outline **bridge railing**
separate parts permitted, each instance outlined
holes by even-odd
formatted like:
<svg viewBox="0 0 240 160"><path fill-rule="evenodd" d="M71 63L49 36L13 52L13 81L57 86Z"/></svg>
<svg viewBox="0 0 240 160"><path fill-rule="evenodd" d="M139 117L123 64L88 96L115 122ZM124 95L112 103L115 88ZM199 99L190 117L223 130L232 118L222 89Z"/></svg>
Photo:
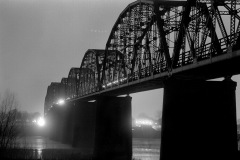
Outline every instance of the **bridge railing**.
<svg viewBox="0 0 240 160"><path fill-rule="evenodd" d="M208 43L201 48L202 47L196 48L196 51L197 61L201 61L209 58L217 56L221 54L226 54L227 52L228 47L227 46L225 43L224 38L218 39L221 46L222 53L217 53L213 48L213 44L212 42ZM193 58L190 52L191 52L190 50L188 51L183 53L183 56L180 56L178 63L177 67L179 67L194 63L193 62ZM232 36L230 35L227 37L229 38ZM237 35L240 33L235 34ZM201 53L198 52L202 51L201 52Z"/></svg>
<svg viewBox="0 0 240 160"><path fill-rule="evenodd" d="M167 72L167 67L166 60L163 60L151 66L148 66L139 70L136 71L131 74L130 73L127 75L128 76L117 81L111 82L104 85L103 84L103 89L106 89L121 85L130 82L137 81L137 80L149 77L153 75L159 74L165 72ZM224 40L225 37L222 38L218 40L221 46L222 53L217 53L216 50L214 50L212 42L208 43L202 48L201 47L197 48L196 49L197 62L201 61L214 57L215 57L221 54L226 54L228 48ZM179 58L178 64L176 68L178 68L184 66L189 65L194 63L193 58L191 54L191 51L190 50L183 53L182 54ZM240 34L240 33L236 33L236 37ZM230 38L230 35L227 37ZM198 52L202 51L201 52L201 53Z"/></svg>

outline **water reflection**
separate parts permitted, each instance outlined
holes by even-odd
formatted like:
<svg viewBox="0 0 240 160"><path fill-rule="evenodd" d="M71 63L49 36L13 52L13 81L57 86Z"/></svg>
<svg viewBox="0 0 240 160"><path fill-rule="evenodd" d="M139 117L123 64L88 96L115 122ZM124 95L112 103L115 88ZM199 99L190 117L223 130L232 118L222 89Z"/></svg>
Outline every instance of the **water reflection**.
<svg viewBox="0 0 240 160"><path fill-rule="evenodd" d="M39 158L42 154L42 149L37 149L37 154Z"/></svg>
<svg viewBox="0 0 240 160"><path fill-rule="evenodd" d="M146 160L159 160L160 154L160 139L156 139L140 138L133 138L133 156L132 156L133 158L139 160L137 159Z"/></svg>
<svg viewBox="0 0 240 160"><path fill-rule="evenodd" d="M32 149L42 150L43 149L74 149L69 145L60 143L49 139L41 136L30 136L28 137L21 137L17 138L16 145L21 148Z"/></svg>
<svg viewBox="0 0 240 160"><path fill-rule="evenodd" d="M41 157L43 153L42 150L45 149L52 149L56 150L63 149L70 150L74 150L74 148L69 145L60 143L40 136L33 136L31 137L24 137L18 138L16 143L18 144L18 147L26 149L34 149L34 153L35 157ZM146 139L140 138L133 138L132 145L133 143L133 159L140 160L159 160L160 150L160 139L150 139L144 138Z"/></svg>

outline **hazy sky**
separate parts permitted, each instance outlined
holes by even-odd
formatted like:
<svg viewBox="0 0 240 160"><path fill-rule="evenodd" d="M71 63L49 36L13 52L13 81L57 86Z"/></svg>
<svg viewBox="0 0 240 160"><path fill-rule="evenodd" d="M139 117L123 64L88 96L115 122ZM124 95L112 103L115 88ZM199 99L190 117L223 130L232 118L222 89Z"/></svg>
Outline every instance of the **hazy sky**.
<svg viewBox="0 0 240 160"><path fill-rule="evenodd" d="M83 56L88 49L104 49L108 37L113 26L119 15L129 3L133 2L133 0L40 0L0 0L0 91L3 92L6 88L17 94L22 109L31 112L37 111L43 113L43 108L47 87L52 82L60 82L62 77L67 77L69 71L71 67L80 67ZM153 90L155 91L141 93L133 95L133 116L135 117L143 113L154 118L161 112L163 90ZM238 109L240 105L239 98L237 95L237 103ZM239 82L240 77L233 78ZM238 86L236 95L240 94ZM240 119L240 108L238 110L238 116Z"/></svg>

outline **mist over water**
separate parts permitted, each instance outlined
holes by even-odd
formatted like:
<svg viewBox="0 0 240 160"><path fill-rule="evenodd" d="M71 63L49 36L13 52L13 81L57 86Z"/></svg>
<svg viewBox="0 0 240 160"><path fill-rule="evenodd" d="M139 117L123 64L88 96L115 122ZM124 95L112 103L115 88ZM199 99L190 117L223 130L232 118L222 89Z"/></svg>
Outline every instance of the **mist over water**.
<svg viewBox="0 0 240 160"><path fill-rule="evenodd" d="M133 138L132 143L132 149L133 153L132 158L134 158L138 160L159 160L160 154L160 139L140 138ZM42 152L42 150L47 149L53 149L57 150L61 149L68 150L79 150L76 148L74 148L69 145L60 143L41 136L30 136L28 137L19 137L16 142L16 143L20 148L25 149L32 149L36 150L38 155L41 156Z"/></svg>
<svg viewBox="0 0 240 160"><path fill-rule="evenodd" d="M20 148L35 149L39 150L46 149L74 149L69 145L60 143L49 139L41 136L30 136L28 137L19 137L16 142L19 146Z"/></svg>

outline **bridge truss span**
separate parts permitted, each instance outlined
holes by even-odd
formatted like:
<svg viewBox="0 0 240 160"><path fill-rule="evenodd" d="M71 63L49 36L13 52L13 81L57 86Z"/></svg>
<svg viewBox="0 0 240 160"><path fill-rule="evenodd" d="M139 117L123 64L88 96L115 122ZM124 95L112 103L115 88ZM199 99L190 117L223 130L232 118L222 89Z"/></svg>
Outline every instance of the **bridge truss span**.
<svg viewBox="0 0 240 160"><path fill-rule="evenodd" d="M164 88L162 112L160 158L161 160L172 159L179 159L191 160L196 154L202 158L209 157L213 159L228 159L232 157L237 160L236 83L230 80L232 75L240 74L240 0L137 0L126 7L121 13L114 24L104 50L90 49L86 51L79 68L71 68L67 78L62 78L61 83L54 82L48 87L44 107L45 116L49 122L48 132L49 136L79 148L95 159L102 159L108 157L111 152L111 159L132 159L132 111L131 107L132 99L129 94L161 88ZM221 77L225 77L224 81L206 81ZM180 149L170 147L177 143L182 145ZM200 140L197 144L192 140L197 136ZM219 128L224 128L220 133ZM220 119L220 123L215 122ZM182 137L176 139L172 137Z"/></svg>
<svg viewBox="0 0 240 160"><path fill-rule="evenodd" d="M71 68L68 75L67 82L67 88L66 86L67 96L69 98L74 98L79 96L79 85L80 75L79 77L80 73L80 68Z"/></svg>
<svg viewBox="0 0 240 160"><path fill-rule="evenodd" d="M139 0L128 5L119 16L111 31L110 35L106 44L105 59L103 66L103 74L101 82L104 86L109 86L114 85L113 82L120 82L119 80L131 82L155 75L166 73L170 76L176 72L173 70L180 68L207 60L227 53L228 50L236 50L239 48L236 44L240 42L239 34L240 28L240 18L239 14L240 10L240 5L239 1L214 1L199 0L177 1L178 3L171 1L159 1ZM109 72L109 66L111 66L111 61L108 60L110 55L108 50L114 50L119 51L122 56L121 67L125 74L119 71L119 66L113 66Z"/></svg>
<svg viewBox="0 0 240 160"><path fill-rule="evenodd" d="M80 67L80 73L79 78L80 76L79 83L79 87L78 92L79 90L79 96L85 95L99 91L100 77L101 79L102 73L101 75L102 69L104 67L102 67L104 56L104 50L101 50L89 49L85 54Z"/></svg>
<svg viewBox="0 0 240 160"><path fill-rule="evenodd" d="M112 28L104 50L94 49L87 50L79 68L71 68L67 79L62 80L61 84L63 85L66 91L65 98L70 99L93 97L100 94L115 95L128 94L163 87L163 82L170 77L193 80L191 79L205 80L222 77L228 77L236 74L240 74L240 67L238 67L240 60L240 0L141 0L137 0L126 7L120 14Z"/></svg>

